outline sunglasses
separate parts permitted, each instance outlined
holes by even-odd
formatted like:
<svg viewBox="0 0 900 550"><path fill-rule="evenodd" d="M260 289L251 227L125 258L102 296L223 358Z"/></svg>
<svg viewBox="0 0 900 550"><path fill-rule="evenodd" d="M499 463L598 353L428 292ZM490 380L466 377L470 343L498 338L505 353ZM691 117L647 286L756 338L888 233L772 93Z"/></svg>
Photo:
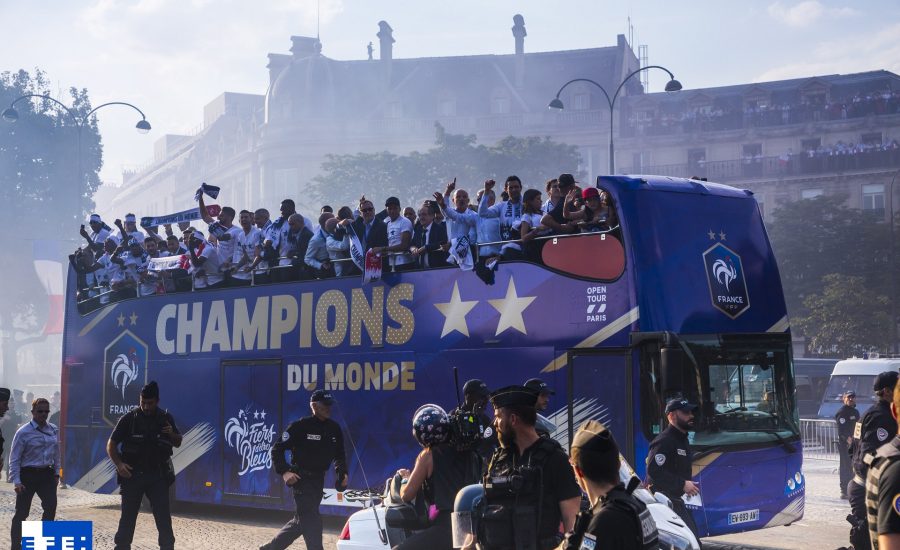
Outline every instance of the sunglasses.
<svg viewBox="0 0 900 550"><path fill-rule="evenodd" d="M361 209L361 212L370 212L375 210L374 207L368 207L370 208L365 208Z"/></svg>
<svg viewBox="0 0 900 550"><path fill-rule="evenodd" d="M43 409L39 410L35 410L34 412L40 414L49 414L49 409Z"/></svg>

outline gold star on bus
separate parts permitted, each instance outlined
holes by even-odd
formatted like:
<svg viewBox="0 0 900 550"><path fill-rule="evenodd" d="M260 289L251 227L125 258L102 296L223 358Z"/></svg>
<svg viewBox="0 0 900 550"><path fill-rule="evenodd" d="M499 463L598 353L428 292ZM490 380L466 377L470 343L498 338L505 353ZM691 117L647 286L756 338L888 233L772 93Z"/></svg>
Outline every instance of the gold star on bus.
<svg viewBox="0 0 900 550"><path fill-rule="evenodd" d="M514 328L523 334L527 334L523 317L523 312L536 298L535 296L529 297L518 297L513 278L510 277L505 297L501 299L488 300L489 303L501 314L495 336L510 328Z"/></svg>
<svg viewBox="0 0 900 550"><path fill-rule="evenodd" d="M441 335L441 339L455 330L468 337L469 333L466 321L466 315L477 305L478 301L465 301L461 300L457 282L455 281L450 301L446 303L435 303L434 305L445 317Z"/></svg>

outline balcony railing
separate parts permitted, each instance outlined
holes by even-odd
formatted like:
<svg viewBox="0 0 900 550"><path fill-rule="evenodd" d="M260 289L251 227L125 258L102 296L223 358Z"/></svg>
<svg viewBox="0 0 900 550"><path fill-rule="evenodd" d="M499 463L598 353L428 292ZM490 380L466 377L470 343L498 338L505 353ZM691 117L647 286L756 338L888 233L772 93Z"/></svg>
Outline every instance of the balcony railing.
<svg viewBox="0 0 900 550"><path fill-rule="evenodd" d="M836 154L810 157L807 153L778 157L761 157L716 161L697 162L681 164L633 166L622 170L623 173L657 175L677 177L707 177L710 181L725 182L741 179L779 178L793 176L839 173L880 168L893 168L900 167L900 148L896 149L862 152L854 154Z"/></svg>

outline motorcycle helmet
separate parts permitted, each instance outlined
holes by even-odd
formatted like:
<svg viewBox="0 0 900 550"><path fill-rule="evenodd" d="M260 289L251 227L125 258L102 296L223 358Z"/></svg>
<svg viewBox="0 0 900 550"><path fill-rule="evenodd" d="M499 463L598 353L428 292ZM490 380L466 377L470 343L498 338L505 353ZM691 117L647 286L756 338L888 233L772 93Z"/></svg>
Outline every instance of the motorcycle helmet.
<svg viewBox="0 0 900 550"><path fill-rule="evenodd" d="M413 434L417 441L424 447L430 447L434 445L446 442L449 437L450 431L450 422L449 417L445 410L438 405L430 404L422 405L414 414L413 419Z"/></svg>

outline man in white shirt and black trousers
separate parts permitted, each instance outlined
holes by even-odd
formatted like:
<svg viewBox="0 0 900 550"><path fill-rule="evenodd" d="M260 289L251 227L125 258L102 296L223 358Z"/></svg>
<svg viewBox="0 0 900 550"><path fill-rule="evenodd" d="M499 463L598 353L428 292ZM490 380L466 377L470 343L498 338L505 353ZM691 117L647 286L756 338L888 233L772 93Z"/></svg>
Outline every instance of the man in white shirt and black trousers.
<svg viewBox="0 0 900 550"><path fill-rule="evenodd" d="M35 494L39 495L43 512L41 521L54 521L57 504L57 486L59 478L60 454L58 428L48 422L50 411L49 400L37 397L32 404L32 420L18 429L13 439L10 455L10 466L9 475L16 493L16 506L11 528L11 540L12 548L21 548L22 521L28 517L32 501Z"/></svg>

